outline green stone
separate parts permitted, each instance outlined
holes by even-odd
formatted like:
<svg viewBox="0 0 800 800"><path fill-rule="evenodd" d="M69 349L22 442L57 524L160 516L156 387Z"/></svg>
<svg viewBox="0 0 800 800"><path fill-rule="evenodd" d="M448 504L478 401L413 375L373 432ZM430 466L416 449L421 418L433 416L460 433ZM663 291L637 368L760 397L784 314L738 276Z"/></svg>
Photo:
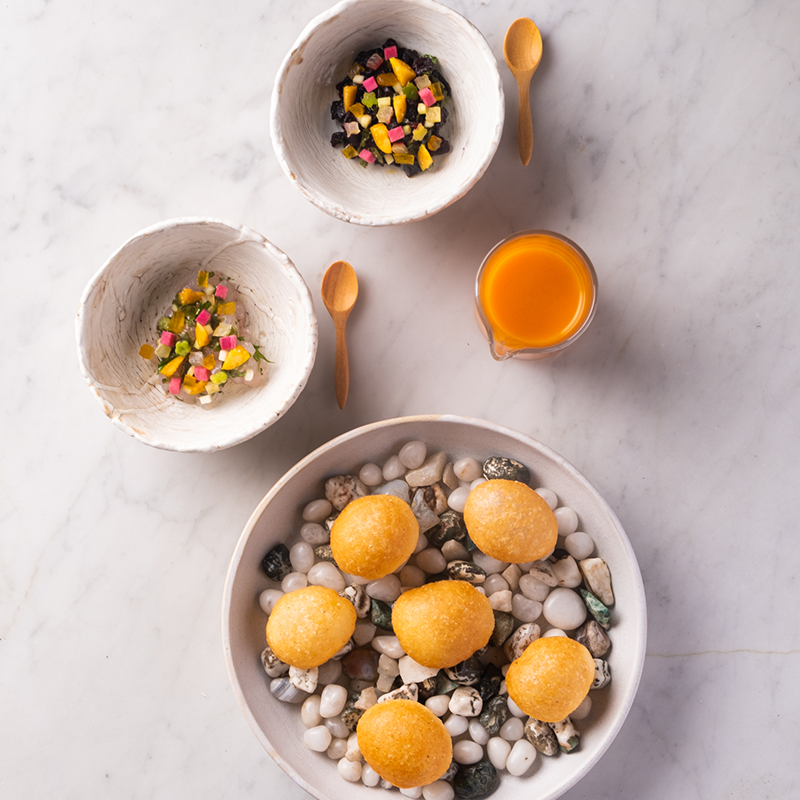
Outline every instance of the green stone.
<svg viewBox="0 0 800 800"><path fill-rule="evenodd" d="M393 633L392 620L392 613L391 608L388 604L373 598L371 600L371 622L379 628Z"/></svg>
<svg viewBox="0 0 800 800"><path fill-rule="evenodd" d="M490 638L490 644L497 647L501 647L512 633L514 629L514 618L512 614L505 612L494 610L493 612L495 620L495 624L493 632Z"/></svg>
<svg viewBox="0 0 800 800"><path fill-rule="evenodd" d="M597 622L601 626L605 629L608 629L610 622L610 611L596 596L582 587L578 590L590 614Z"/></svg>

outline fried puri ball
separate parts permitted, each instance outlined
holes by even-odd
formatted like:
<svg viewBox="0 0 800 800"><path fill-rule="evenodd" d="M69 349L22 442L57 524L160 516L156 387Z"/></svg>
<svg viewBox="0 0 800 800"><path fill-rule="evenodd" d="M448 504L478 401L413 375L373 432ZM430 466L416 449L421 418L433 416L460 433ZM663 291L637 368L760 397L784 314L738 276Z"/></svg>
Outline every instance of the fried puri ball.
<svg viewBox="0 0 800 800"><path fill-rule="evenodd" d="M539 638L528 646L520 657L510 664L506 677L506 683L509 695L521 710L533 718L546 722L559 722L574 711L586 696L593 682L595 674L594 660L586 647L575 640L563 636Z"/></svg>
<svg viewBox="0 0 800 800"><path fill-rule="evenodd" d="M452 762L452 740L441 720L422 704L411 700L395 699L375 704L363 714L357 725L357 742L364 759L381 778L402 789L424 786L441 778Z"/></svg>
<svg viewBox="0 0 800 800"><path fill-rule="evenodd" d="M419 663L427 667L440 669L456 665L487 644L492 634L495 622L492 607L488 598L467 582L458 580L442 580L406 591L395 602L392 609L392 623L395 634L406 653Z"/></svg>
<svg viewBox="0 0 800 800"><path fill-rule="evenodd" d="M464 519L470 537L480 550L492 557L503 562L520 563L539 560L550 554L557 544L557 519L543 498L527 485L516 481L497 479L483 482L470 491L464 510Z"/></svg>
<svg viewBox="0 0 800 800"><path fill-rule="evenodd" d="M356 613L353 604L332 589L320 586L310 586L284 594L274 606L267 623L266 634L268 644L278 658L291 666L303 669L310 669L326 662L348 642L355 629Z"/></svg>
<svg viewBox="0 0 800 800"><path fill-rule="evenodd" d="M342 511L333 524L331 531L330 544L336 564L346 573L375 581L393 572L411 556L419 540L419 525L409 505L399 498L391 495L368 495L351 501Z"/></svg>

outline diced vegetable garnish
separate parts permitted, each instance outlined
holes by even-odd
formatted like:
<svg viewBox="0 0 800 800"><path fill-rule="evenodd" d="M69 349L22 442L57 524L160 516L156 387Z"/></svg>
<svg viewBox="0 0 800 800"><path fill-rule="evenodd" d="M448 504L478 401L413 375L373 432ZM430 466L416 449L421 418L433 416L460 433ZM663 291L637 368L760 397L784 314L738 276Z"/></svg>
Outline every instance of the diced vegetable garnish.
<svg viewBox="0 0 800 800"><path fill-rule="evenodd" d="M179 394L181 388L182 380L180 376L175 376L170 380L169 387L169 393L175 395Z"/></svg>
<svg viewBox="0 0 800 800"><path fill-rule="evenodd" d="M221 303L217 308L217 314L221 316L232 315L236 313L236 304L234 300L233 302L229 302Z"/></svg>
<svg viewBox="0 0 800 800"><path fill-rule="evenodd" d="M172 377L184 361L186 356L177 356L166 363L159 371L166 377Z"/></svg>
<svg viewBox="0 0 800 800"><path fill-rule="evenodd" d="M160 338L160 343L170 348L174 346L176 342L177 338L176 334L169 331L163 331Z"/></svg>
<svg viewBox="0 0 800 800"><path fill-rule="evenodd" d="M228 287L218 284L215 290L214 295L222 300L226 299L228 291Z"/></svg>
<svg viewBox="0 0 800 800"><path fill-rule="evenodd" d="M349 159L356 157L358 154L354 147L348 145L342 152L345 157Z"/></svg>
<svg viewBox="0 0 800 800"><path fill-rule="evenodd" d="M174 312L168 323L168 330L174 333L181 333L185 325L185 314L179 310Z"/></svg>
<svg viewBox="0 0 800 800"><path fill-rule="evenodd" d="M415 71L407 64L399 58L392 58L390 61L393 71L399 83L403 86L416 77Z"/></svg>
<svg viewBox="0 0 800 800"><path fill-rule="evenodd" d="M424 145L421 145L418 151L417 156L419 165L421 170L425 171L431 166L432 162L432 158L430 154Z"/></svg>
<svg viewBox="0 0 800 800"><path fill-rule="evenodd" d="M372 126L370 129L373 139L380 150L385 153L391 153L391 143L386 125L381 123Z"/></svg>
<svg viewBox="0 0 800 800"><path fill-rule="evenodd" d="M221 385L227 382L228 378L227 374L223 371L212 374L211 379L211 384Z"/></svg>
<svg viewBox="0 0 800 800"><path fill-rule="evenodd" d="M197 283L198 287L203 288L207 287L208 285L209 276L208 272L204 270L198 271Z"/></svg>
<svg viewBox="0 0 800 800"><path fill-rule="evenodd" d="M195 303L199 300L203 299L204 295L201 293L187 287L182 289L178 296L180 304L186 306Z"/></svg>
<svg viewBox="0 0 800 800"><path fill-rule="evenodd" d="M223 370L232 370L237 368L250 359L250 352L242 346L238 345L229 351L222 366Z"/></svg>
<svg viewBox="0 0 800 800"><path fill-rule="evenodd" d="M426 106L430 106L434 105L436 101L430 89L426 87L420 90L419 94L420 98L425 105Z"/></svg>
<svg viewBox="0 0 800 800"><path fill-rule="evenodd" d="M365 79L363 83L363 87L366 91L370 93L374 92L377 88L378 84L376 79L372 76Z"/></svg>
<svg viewBox="0 0 800 800"><path fill-rule="evenodd" d="M369 163L375 163L376 158L369 150L363 149L359 154L360 158Z"/></svg>
<svg viewBox="0 0 800 800"><path fill-rule="evenodd" d="M343 87L343 93L344 111L347 112L354 103L356 99L357 90L357 86L353 84L353 85Z"/></svg>
<svg viewBox="0 0 800 800"><path fill-rule="evenodd" d="M378 53L374 53L374 54L370 56L366 63L366 68L369 70L374 70L381 66L384 60Z"/></svg>
<svg viewBox="0 0 800 800"><path fill-rule="evenodd" d="M398 126L388 130L388 137L391 142L397 142L403 139L404 135L402 127Z"/></svg>
<svg viewBox="0 0 800 800"><path fill-rule="evenodd" d="M396 58L398 54L397 47L393 45L394 46L386 47L384 49L384 59L388 60L392 58Z"/></svg>
<svg viewBox="0 0 800 800"><path fill-rule="evenodd" d="M148 360L152 358L154 354L154 348L149 344L143 344L139 351L139 355Z"/></svg>
<svg viewBox="0 0 800 800"><path fill-rule="evenodd" d="M220 346L221 350L228 351L234 349L237 345L237 337L234 335L228 335L230 336L225 336L220 339Z"/></svg>
<svg viewBox="0 0 800 800"><path fill-rule="evenodd" d="M195 327L195 347L199 349L208 345L210 341L211 337L205 326L198 322Z"/></svg>
<svg viewBox="0 0 800 800"><path fill-rule="evenodd" d="M207 325L211 319L211 313L206 309L202 309L196 318L196 323L202 326Z"/></svg>
<svg viewBox="0 0 800 800"><path fill-rule="evenodd" d="M177 355L184 356L188 355L191 350L191 343L186 340L181 340L176 343L175 348L175 352Z"/></svg>
<svg viewBox="0 0 800 800"><path fill-rule="evenodd" d="M194 369L194 375L197 380L202 381L210 381L210 373L209 369L197 365Z"/></svg>

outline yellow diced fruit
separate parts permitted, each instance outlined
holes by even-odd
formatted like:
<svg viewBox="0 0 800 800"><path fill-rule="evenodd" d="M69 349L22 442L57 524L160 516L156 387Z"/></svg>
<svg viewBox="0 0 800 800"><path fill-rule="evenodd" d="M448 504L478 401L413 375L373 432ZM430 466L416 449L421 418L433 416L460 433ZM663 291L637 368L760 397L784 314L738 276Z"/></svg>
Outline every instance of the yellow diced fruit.
<svg viewBox="0 0 800 800"><path fill-rule="evenodd" d="M200 348L206 346L210 341L210 335L204 326L196 322L195 331L196 345Z"/></svg>
<svg viewBox="0 0 800 800"><path fill-rule="evenodd" d="M198 395L206 389L207 382L203 381L196 381L194 385L187 390L190 395Z"/></svg>
<svg viewBox="0 0 800 800"><path fill-rule="evenodd" d="M431 86L431 82L428 76L424 74L414 78L414 82L419 90L426 88Z"/></svg>
<svg viewBox="0 0 800 800"><path fill-rule="evenodd" d="M204 270L201 270L198 272L197 283L199 287L204 288L208 286L208 281L209 277L208 272Z"/></svg>
<svg viewBox="0 0 800 800"><path fill-rule="evenodd" d="M414 163L415 159L414 154L409 154L395 153L394 157L397 164L406 164L410 165Z"/></svg>
<svg viewBox="0 0 800 800"><path fill-rule="evenodd" d="M185 324L185 314L181 311L174 311L171 317L168 326L169 331L177 334L183 331Z"/></svg>
<svg viewBox="0 0 800 800"><path fill-rule="evenodd" d="M432 106L427 108L426 117L426 123L436 123L441 122L441 106Z"/></svg>
<svg viewBox="0 0 800 800"><path fill-rule="evenodd" d="M230 370L235 369L245 363L250 358L250 354L242 345L238 345L235 348L229 351L224 361L223 366L223 370Z"/></svg>
<svg viewBox="0 0 800 800"><path fill-rule="evenodd" d="M392 119L394 115L393 108L389 106L379 108L377 115L378 123L388 124Z"/></svg>
<svg viewBox="0 0 800 800"><path fill-rule="evenodd" d="M365 111L363 104L359 103L355 103L350 107L349 111L357 118L360 116L364 115Z"/></svg>
<svg viewBox="0 0 800 800"><path fill-rule="evenodd" d="M427 149L424 145L420 145L417 156L418 156L418 163L422 171L424 171L430 167L433 160L430 154Z"/></svg>
<svg viewBox="0 0 800 800"><path fill-rule="evenodd" d="M399 83L403 86L416 77L415 71L407 64L398 58L391 58L390 61L393 71Z"/></svg>
<svg viewBox="0 0 800 800"><path fill-rule="evenodd" d="M185 359L185 356L177 356L168 362L160 369L160 373L166 377L172 377L178 369Z"/></svg>
<svg viewBox="0 0 800 800"><path fill-rule="evenodd" d="M236 313L236 301L233 301L220 304L217 309L217 313L220 315L231 315Z"/></svg>
<svg viewBox="0 0 800 800"><path fill-rule="evenodd" d="M384 153L392 153L392 144L388 135L388 130L385 124L380 123L372 126L371 125L370 132L377 147Z"/></svg>
<svg viewBox="0 0 800 800"><path fill-rule="evenodd" d="M203 360L202 364L205 368L209 370L213 369L216 363L216 357L212 354L208 354Z"/></svg>
<svg viewBox="0 0 800 800"><path fill-rule="evenodd" d="M444 100L443 88L441 83L437 81L433 83L429 87L435 100L439 102Z"/></svg>
<svg viewBox="0 0 800 800"><path fill-rule="evenodd" d="M205 296L201 293L193 290L188 287L186 287L180 291L179 296L180 304L186 306L196 302Z"/></svg>
<svg viewBox="0 0 800 800"><path fill-rule="evenodd" d="M382 73L376 76L376 80L379 86L394 86L397 81L397 77L393 73L387 72L386 73Z"/></svg>
<svg viewBox="0 0 800 800"><path fill-rule="evenodd" d="M187 392L197 384L197 380L191 373L187 373L187 374L184 378L182 386Z"/></svg>
<svg viewBox="0 0 800 800"><path fill-rule="evenodd" d="M356 149L349 145L343 149L342 154L346 159L351 159L357 156L357 152Z"/></svg>
<svg viewBox="0 0 800 800"><path fill-rule="evenodd" d="M416 141L420 141L424 139L427 133L424 125L418 124L413 133L413 139Z"/></svg>
<svg viewBox="0 0 800 800"><path fill-rule="evenodd" d="M154 348L149 344L143 344L139 351L139 355L145 359L148 360L152 358L154 354Z"/></svg>
<svg viewBox="0 0 800 800"><path fill-rule="evenodd" d="M348 85L343 88L343 94L344 110L346 114L355 102L357 91L357 86L353 85Z"/></svg>
<svg viewBox="0 0 800 800"><path fill-rule="evenodd" d="M435 135L431 135L428 141L427 145L427 149L431 152L435 152L441 146L442 140L441 138Z"/></svg>
<svg viewBox="0 0 800 800"><path fill-rule="evenodd" d="M396 119L399 124L403 122L407 109L407 97L403 94L395 95L392 99L395 116Z"/></svg>

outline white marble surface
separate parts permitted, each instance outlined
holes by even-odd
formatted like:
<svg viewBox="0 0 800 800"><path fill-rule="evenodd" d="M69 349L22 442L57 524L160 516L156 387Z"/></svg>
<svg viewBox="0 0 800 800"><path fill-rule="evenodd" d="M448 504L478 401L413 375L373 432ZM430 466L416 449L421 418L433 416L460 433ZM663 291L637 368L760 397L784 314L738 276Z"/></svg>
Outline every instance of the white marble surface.
<svg viewBox="0 0 800 800"><path fill-rule="evenodd" d="M225 670L220 637L221 593L229 556L251 510L280 475L315 446L361 423L404 414L446 412L486 418L529 433L562 453L598 486L624 523L640 560L649 602L649 646L642 683L632 714L605 758L567 798L785 798L798 796L800 627L797 606L800 412L798 295L800 5L779 0L652 3L573 0L558 4L449 0L482 30L499 59L505 30L515 17L529 14L542 29L546 56L532 84L535 142L531 165L523 170L516 155L516 90L503 66L509 111L504 138L490 170L466 198L427 221L396 229L365 230L329 218L294 191L277 166L266 131L274 70L300 30L328 0L292 2L19 0L0 6L0 212L5 290L2 479L0 483L0 795L4 798L306 798L261 750L236 706ZM307 391L279 424L244 445L215 455L182 455L149 449L113 428L92 398L78 369L72 321L83 286L118 244L146 225L181 215L211 215L251 225L291 255L316 296L322 340ZM472 280L484 251L514 230L549 227L576 239L592 257L599 275L602 299L593 327L574 350L551 364L493 363L471 317ZM324 268L339 257L351 261L361 277L361 298L349 324L352 384L345 412L337 410L332 387L333 328L317 296Z"/></svg>

